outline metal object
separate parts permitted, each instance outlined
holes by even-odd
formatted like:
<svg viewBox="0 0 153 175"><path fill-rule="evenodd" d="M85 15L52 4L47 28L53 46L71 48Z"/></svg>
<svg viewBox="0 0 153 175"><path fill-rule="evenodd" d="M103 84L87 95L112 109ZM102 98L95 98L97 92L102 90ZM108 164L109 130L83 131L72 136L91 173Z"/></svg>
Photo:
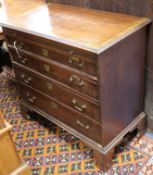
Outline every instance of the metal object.
<svg viewBox="0 0 153 175"><path fill-rule="evenodd" d="M53 85L51 83L47 83L47 87L49 90L53 90Z"/></svg>
<svg viewBox="0 0 153 175"><path fill-rule="evenodd" d="M87 105L86 104L82 104L75 99L73 99L72 102L74 106L74 108L81 112L82 112L86 109Z"/></svg>
<svg viewBox="0 0 153 175"><path fill-rule="evenodd" d="M42 49L42 55L46 57L48 57L49 53L50 52L46 49Z"/></svg>
<svg viewBox="0 0 153 175"><path fill-rule="evenodd" d="M24 43L23 42L19 42L18 41L17 48L22 49L23 49L24 45Z"/></svg>
<svg viewBox="0 0 153 175"><path fill-rule="evenodd" d="M20 58L20 62L23 64L26 64L28 60L25 58L24 59Z"/></svg>
<svg viewBox="0 0 153 175"><path fill-rule="evenodd" d="M17 41L14 41L14 47L19 58L23 58L22 57L19 52L18 48Z"/></svg>
<svg viewBox="0 0 153 175"><path fill-rule="evenodd" d="M69 78L69 80L71 83L75 83L80 86L83 86L84 85L84 81L83 81L78 77L74 75L71 75Z"/></svg>
<svg viewBox="0 0 153 175"><path fill-rule="evenodd" d="M22 58L22 56L21 56L19 51L18 48L21 49L22 49L24 44L22 43L21 42L18 46L17 41L14 41L14 47L20 62L23 64L26 64L28 60L26 58Z"/></svg>
<svg viewBox="0 0 153 175"><path fill-rule="evenodd" d="M33 80L31 79L33 78L29 77L26 79L24 74L22 74L21 77L26 84L28 84Z"/></svg>
<svg viewBox="0 0 153 175"><path fill-rule="evenodd" d="M51 69L50 65L46 64L43 65L45 71L48 72L52 71L51 70Z"/></svg>
<svg viewBox="0 0 153 175"><path fill-rule="evenodd" d="M81 60L80 62L80 59L79 59L73 55L74 53L74 51L70 51L70 54L69 63L72 64L76 65L81 68L82 66L83 68L84 64Z"/></svg>
<svg viewBox="0 0 153 175"><path fill-rule="evenodd" d="M32 78L30 77L27 79L22 80L27 84L29 84L32 80Z"/></svg>
<svg viewBox="0 0 153 175"><path fill-rule="evenodd" d="M37 99L36 98L35 96L31 97L30 98L30 93L27 93L28 101L32 102L30 103L35 103L33 102Z"/></svg>
<svg viewBox="0 0 153 175"><path fill-rule="evenodd" d="M82 127L86 129L90 129L90 126L81 122L82 121L78 120L75 122Z"/></svg>
<svg viewBox="0 0 153 175"><path fill-rule="evenodd" d="M51 105L53 109L57 109L58 107L58 105L56 103L52 102L51 101Z"/></svg>

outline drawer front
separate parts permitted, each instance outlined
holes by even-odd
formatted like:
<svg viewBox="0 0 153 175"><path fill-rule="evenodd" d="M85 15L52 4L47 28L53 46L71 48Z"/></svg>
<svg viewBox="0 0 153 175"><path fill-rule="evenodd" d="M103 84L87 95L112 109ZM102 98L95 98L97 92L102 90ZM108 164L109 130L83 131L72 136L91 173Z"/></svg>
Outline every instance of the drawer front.
<svg viewBox="0 0 153 175"><path fill-rule="evenodd" d="M79 96L72 92L69 88L65 88L53 80L46 79L42 77L41 77L36 74L32 72L22 68L16 65L14 65L16 78L19 82L23 84L23 83L31 87L40 91L53 98L54 98L59 101L70 107L84 115L86 115L93 119L93 120L100 121L99 106L99 105L92 102Z"/></svg>
<svg viewBox="0 0 153 175"><path fill-rule="evenodd" d="M52 63L45 59L36 58L32 56L28 55L26 55L22 52L21 54L22 58L21 57L19 58L16 53L15 50L10 49L11 54L14 61L19 63L40 73L58 81L80 92L84 93L89 96L96 98L98 98L98 90L97 92L98 87L97 82L96 82L80 75L79 73L73 72L72 71L61 67Z"/></svg>
<svg viewBox="0 0 153 175"><path fill-rule="evenodd" d="M90 138L99 143L101 142L101 125L98 124L84 117L75 111L56 101L52 99L46 97L31 89L24 86L20 85L21 99L22 100L30 105L31 105L34 107L36 107L49 114L58 119L62 122L73 128Z"/></svg>
<svg viewBox="0 0 153 175"><path fill-rule="evenodd" d="M14 34L17 37L13 37L6 34L6 38L10 46L17 47L20 51L20 49L33 53L51 60L53 60L60 63L65 65L70 66L75 69L77 69L84 72L89 74L93 76L97 76L97 57L92 55L92 56L88 54L84 53L80 53L80 51L79 50L75 50L70 47L64 48L62 50L62 47L53 45L51 40L49 44L50 45L41 44L39 40L37 41L39 42L34 41L33 42L31 37L28 41L27 38L27 34L21 34L21 36L19 37Z"/></svg>

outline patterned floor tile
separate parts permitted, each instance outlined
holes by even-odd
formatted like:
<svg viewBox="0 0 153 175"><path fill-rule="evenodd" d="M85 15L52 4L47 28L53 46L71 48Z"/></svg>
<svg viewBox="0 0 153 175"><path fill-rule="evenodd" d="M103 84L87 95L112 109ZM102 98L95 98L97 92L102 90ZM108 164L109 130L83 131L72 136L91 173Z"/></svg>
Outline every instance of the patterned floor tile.
<svg viewBox="0 0 153 175"><path fill-rule="evenodd" d="M143 166L142 170L137 174L140 175L153 175L153 157L144 165L146 166Z"/></svg>
<svg viewBox="0 0 153 175"><path fill-rule="evenodd" d="M150 137L152 135L150 134L149 133L150 136L147 135L149 134L147 132L139 141L137 138L133 139L131 143L130 142L130 146L131 146L138 149L139 150L151 156L153 156L153 138Z"/></svg>

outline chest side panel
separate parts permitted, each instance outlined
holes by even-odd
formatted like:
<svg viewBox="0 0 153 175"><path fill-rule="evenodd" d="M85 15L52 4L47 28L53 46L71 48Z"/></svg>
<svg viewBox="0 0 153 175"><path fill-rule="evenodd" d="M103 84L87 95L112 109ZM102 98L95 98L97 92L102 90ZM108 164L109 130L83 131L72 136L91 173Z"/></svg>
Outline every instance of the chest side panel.
<svg viewBox="0 0 153 175"><path fill-rule="evenodd" d="M145 51L146 41L145 37L146 31L145 29L141 29L141 30L133 34L127 38L123 40L114 46L102 53L99 59L99 75L101 106L102 111L103 133L103 144L106 145L113 139L134 120L134 118L140 114L143 110L144 90L144 67Z"/></svg>

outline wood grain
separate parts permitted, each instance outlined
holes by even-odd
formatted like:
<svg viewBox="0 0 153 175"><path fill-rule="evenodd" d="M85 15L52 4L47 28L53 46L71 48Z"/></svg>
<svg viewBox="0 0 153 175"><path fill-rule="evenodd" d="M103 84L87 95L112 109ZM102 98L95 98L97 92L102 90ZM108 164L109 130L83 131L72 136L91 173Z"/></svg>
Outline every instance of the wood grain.
<svg viewBox="0 0 153 175"><path fill-rule="evenodd" d="M153 21L153 1L151 0L88 0L88 6L83 6L86 7L93 8L101 10L106 10L115 12L120 13L124 13L132 15L143 16L145 16L151 18ZM146 105L145 109L147 113L150 117L153 116L152 107L153 103L152 102L153 100L150 100L150 97L153 95L151 90L149 90L148 85L152 84L153 83L152 78L153 80L153 23L150 27L148 35L148 42L147 55L146 66L147 74L146 95L147 93L146 100ZM63 3L67 3L63 0L54 0L53 2ZM48 0L48 2L52 2L52 0ZM77 5L81 5L79 1ZM147 77L152 77L151 79Z"/></svg>
<svg viewBox="0 0 153 175"><path fill-rule="evenodd" d="M37 112L48 119L53 121L60 126L63 126L90 145L96 142L92 147L98 151L97 156L99 167L102 160L108 162L105 165L106 168L110 167L112 155L108 152L113 152L115 148L128 133L135 129L139 128L139 121L137 116L143 111L143 100L144 96L143 92L144 82L144 65L146 40L146 26L150 21L149 19L107 12L103 11L86 9L78 7L60 5L56 4L48 4L39 8L34 11L5 22L4 27L4 33L6 37L13 60L16 76L20 83L21 98L22 110L25 117L28 110ZM77 55L83 56L89 60L94 60L97 67L95 78L88 68L81 70L72 67L65 62L56 57L59 53L63 56L70 52L72 48L77 51ZM68 102L62 99L60 93L67 94L67 100L79 96L79 103L73 102L79 110L88 107L80 102L92 102L87 104L92 109L87 111L85 115L72 108ZM56 85L57 91L53 94L48 93L45 86L47 81L52 82L54 81L60 85L60 91ZM22 68L24 74L24 82L28 82L28 86L23 83L20 76ZM43 48L48 49L43 56L40 52ZM69 94L65 92L67 88L72 90ZM91 99L98 102L99 106L95 107L95 103ZM60 50L56 54L52 55L55 50ZM41 77L42 86L37 87L40 83ZM96 114L98 108L100 115ZM29 83L29 76L32 78ZM80 6L85 5L80 2Z"/></svg>
<svg viewBox="0 0 153 175"><path fill-rule="evenodd" d="M27 60L26 64L23 64L23 65L27 67L48 77L60 82L66 86L74 89L76 93L78 93L80 92L85 94L86 96L94 98L97 98L98 94L97 90L98 88L98 83L88 78L83 76L77 72L72 71L74 70L65 69L63 66L63 68L56 64L54 64L48 60L46 59L42 59L40 56L39 58L32 55L28 55L23 52L21 54L23 58L26 58ZM14 62L16 62L16 64L22 64L20 61L21 59L18 58L17 55L14 50L11 50L11 54L13 58ZM70 77L71 77L73 76L77 77L78 81L74 79L74 81L70 81ZM50 71L48 70L46 71L45 67L49 67ZM82 85L79 83L83 83Z"/></svg>
<svg viewBox="0 0 153 175"><path fill-rule="evenodd" d="M11 174L14 175L31 175L31 172L28 166L24 164L22 164L22 161L21 161L19 156L16 151L14 143L10 133L12 129L12 126L8 123L5 120L5 127L1 129L0 130L0 174L3 175ZM23 165L25 166L22 166Z"/></svg>
<svg viewBox="0 0 153 175"><path fill-rule="evenodd" d="M50 98L52 97L48 98L48 97L33 89L20 84L20 94L22 94L21 97L22 98L21 101L30 105L32 106L30 107L35 107L42 110L50 115L66 124L80 132L86 136L92 139L98 143L101 143L101 129L102 129L101 125L95 122L89 118L85 117L81 115L77 112L75 110L71 109L64 104L55 100L56 99ZM35 100L33 101L29 100L33 98L35 97ZM28 96L26 95L29 94Z"/></svg>
<svg viewBox="0 0 153 175"><path fill-rule="evenodd" d="M32 0L34 1L28 0L0 0L0 5L1 3L0 10L0 21L6 20L7 19L11 17L18 16L41 5L44 4L44 0ZM0 26L0 33L2 33L2 29Z"/></svg>
<svg viewBox="0 0 153 175"><path fill-rule="evenodd" d="M120 133L137 115L143 111L144 101L144 64L146 48L146 31L143 29L140 30L132 35L101 54L99 61L99 71L101 75L100 79L101 105L103 119L102 120L105 124L103 127L103 137L104 145L107 145L113 137ZM113 128L113 134L111 129L110 127Z"/></svg>
<svg viewBox="0 0 153 175"><path fill-rule="evenodd" d="M89 50L98 53L104 48L114 44L128 35L132 32L145 25L151 21L146 18L135 17L126 15L107 12L76 7L49 3L51 4L41 6L41 7L34 10L19 17L4 21L1 26L7 26L20 29L26 32L35 34L43 36L62 43L69 44Z"/></svg>
<svg viewBox="0 0 153 175"><path fill-rule="evenodd" d="M16 40L18 46L22 44L22 50L33 53L45 58L46 59L57 61L57 62L71 67L82 72L87 73L93 76L93 78L97 79L97 68L96 63L97 59L97 55L95 54L79 50L75 48L69 47L59 44L52 42L49 41L51 40L43 40L39 37L35 37L31 35L16 31L13 31L8 29L4 29L5 37L10 46L14 48L14 43ZM48 53L45 55L44 51ZM12 35L12 31L13 33L13 38Z"/></svg>
<svg viewBox="0 0 153 175"><path fill-rule="evenodd" d="M91 101L90 102L88 98L82 98L82 95L79 95L72 91L74 90L69 88L61 87L61 84L58 83L52 79L47 79L35 73L24 68L22 68L14 64L14 66L16 77L18 81L19 82L23 84L31 87L39 91L44 94L44 91L47 96L54 98L60 102L61 102L69 107L70 107L78 112L80 112L80 114L85 115L96 121L100 121L99 109L99 105L97 103L95 104L93 100ZM83 110L79 110L83 104L87 105L85 106L87 107ZM78 103L76 107L73 102L73 101L75 98ZM38 82L41 82L38 87ZM30 81L27 80L29 79Z"/></svg>

